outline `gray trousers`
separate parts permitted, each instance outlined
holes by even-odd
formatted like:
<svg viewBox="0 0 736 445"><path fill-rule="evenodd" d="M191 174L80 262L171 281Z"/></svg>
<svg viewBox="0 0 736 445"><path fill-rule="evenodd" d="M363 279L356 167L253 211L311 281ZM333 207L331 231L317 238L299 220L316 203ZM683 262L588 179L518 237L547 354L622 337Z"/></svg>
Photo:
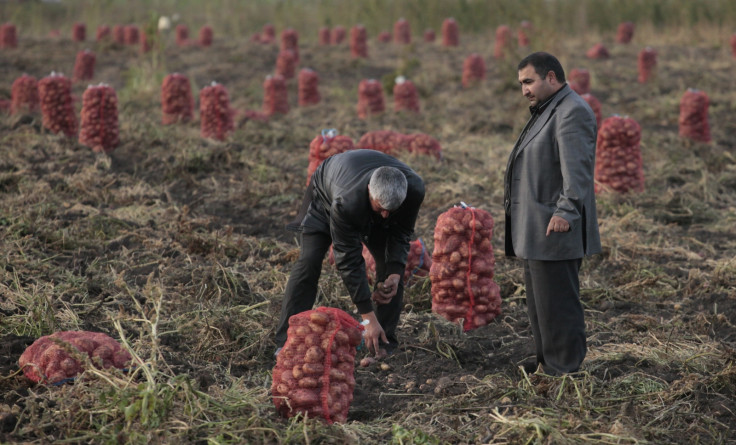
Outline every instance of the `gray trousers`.
<svg viewBox="0 0 736 445"><path fill-rule="evenodd" d="M542 364L545 373L552 375L577 372L587 353L584 314L580 300L579 283L579 271L582 259L555 261L524 260L524 269L528 314L535 345L537 362Z"/></svg>

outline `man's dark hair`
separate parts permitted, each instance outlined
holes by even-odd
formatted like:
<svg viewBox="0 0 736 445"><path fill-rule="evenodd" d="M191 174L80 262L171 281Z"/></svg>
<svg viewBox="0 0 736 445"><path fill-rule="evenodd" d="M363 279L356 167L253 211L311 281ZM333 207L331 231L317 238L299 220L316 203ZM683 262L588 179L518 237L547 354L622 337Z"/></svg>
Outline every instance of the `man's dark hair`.
<svg viewBox="0 0 736 445"><path fill-rule="evenodd" d="M536 52L527 56L519 62L517 70L521 70L528 65L532 65L536 73L542 78L546 77L546 76L549 71L553 71L559 83L564 84L565 82L565 75L561 64L557 58L551 54L544 52Z"/></svg>

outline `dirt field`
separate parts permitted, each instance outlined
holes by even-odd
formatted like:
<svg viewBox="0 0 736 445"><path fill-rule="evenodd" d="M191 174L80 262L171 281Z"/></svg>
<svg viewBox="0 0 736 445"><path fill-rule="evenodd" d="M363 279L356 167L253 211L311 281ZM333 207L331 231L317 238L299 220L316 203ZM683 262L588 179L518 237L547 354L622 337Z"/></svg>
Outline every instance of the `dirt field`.
<svg viewBox="0 0 736 445"><path fill-rule="evenodd" d="M98 55L93 83L105 82L116 89L120 102L120 146L110 154L96 154L76 140L43 130L40 114L0 115L0 314L0 442L47 443L63 439L70 443L618 443L729 443L736 440L736 326L736 90L732 87L735 67L725 33L719 43L674 44L664 36L637 36L630 45L614 44L612 35L602 37L613 56L608 60L587 60L584 53L596 40L533 35L532 48L511 48L504 60L493 59L493 29L483 36L463 36L459 49L418 41L408 46L370 42L368 60L352 60L347 46L317 46L312 37L300 45L301 65L319 72L322 104L304 109L296 105L296 79L289 81L291 112L262 123L236 115L237 130L224 143L199 138L199 123L161 126L160 87L163 76L174 71L189 75L195 95L213 80L227 86L233 109L261 110L263 80L274 68L279 46L216 38L212 48L176 47L167 35L162 53L140 55L135 47L60 39L22 39L18 49L0 50L0 99L9 99L12 81L25 72L39 79L54 70L71 76L76 52L88 47ZM496 281L502 290L502 313L492 324L467 333L431 312L430 280L424 279L409 288L400 326L401 347L381 364L356 369L357 384L347 424L329 426L311 419L280 419L269 395L274 346L273 335L289 270L299 251L293 235L282 228L295 214L305 184L309 142L326 127L358 140L366 131L381 129L427 133L442 142L444 160L404 153L398 156L422 175L428 188L415 233L432 249L436 217L461 201L488 211L495 219ZM520 366L533 357L520 263L503 255L503 175L508 154L529 113L516 81L516 61L535 48L557 53L567 71L579 66L591 71L592 92L603 104L603 115L629 115L641 124L646 191L636 195L599 194L598 210L604 253L586 260L581 274L589 350L581 375L574 379L525 374ZM37 386L18 373L18 357L37 337L61 330L99 330L125 342L148 366L130 374L103 371L61 386ZM356 114L358 81L374 77L389 87L399 73L414 81L420 92L421 114L394 113L392 96L386 93L387 113L362 121ZM713 143L697 143L678 137L678 103L688 87L708 92ZM333 267L325 261L318 304L355 311ZM484 55L488 78L475 88L463 89L460 81L463 59L473 51ZM646 44L657 48L658 66L653 81L637 83L636 55ZM87 82L74 83L77 112Z"/></svg>

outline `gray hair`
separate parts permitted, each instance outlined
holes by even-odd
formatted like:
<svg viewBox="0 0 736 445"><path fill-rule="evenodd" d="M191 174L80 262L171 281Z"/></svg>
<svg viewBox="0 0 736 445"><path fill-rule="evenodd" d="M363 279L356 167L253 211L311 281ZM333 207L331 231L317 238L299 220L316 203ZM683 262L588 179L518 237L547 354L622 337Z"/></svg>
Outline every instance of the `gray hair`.
<svg viewBox="0 0 736 445"><path fill-rule="evenodd" d="M376 169L372 174L368 186L370 195L373 199L377 200L379 205L384 209L390 211L396 210L403 202L406 196L408 184L405 175L398 169L394 167L384 166Z"/></svg>

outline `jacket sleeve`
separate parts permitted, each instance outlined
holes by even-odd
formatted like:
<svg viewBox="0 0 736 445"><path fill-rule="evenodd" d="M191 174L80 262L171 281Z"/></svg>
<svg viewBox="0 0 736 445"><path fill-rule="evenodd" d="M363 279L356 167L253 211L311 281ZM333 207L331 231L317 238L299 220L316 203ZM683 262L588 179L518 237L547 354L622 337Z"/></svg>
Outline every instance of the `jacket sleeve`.
<svg viewBox="0 0 736 445"><path fill-rule="evenodd" d="M346 217L344 209L341 202L335 201L331 207L330 216L330 231L333 243L333 251L335 258L335 264L353 302L362 315L373 311L373 305L371 299L371 293L367 278L365 262L361 252L363 248L359 231L354 228Z"/></svg>
<svg viewBox="0 0 736 445"><path fill-rule="evenodd" d="M580 223L582 210L591 189L590 185L594 180L594 172L596 133L596 126L593 114L585 107L577 106L565 110L558 118L556 124L556 143L558 152L563 183L561 192L556 204L554 215L562 217L574 228Z"/></svg>
<svg viewBox="0 0 736 445"><path fill-rule="evenodd" d="M396 222L392 226L388 238L386 264L387 275L398 274L403 277L406 265L411 239L413 235L416 221L420 207L423 201L425 193L424 185L421 179L416 178L411 182L407 192L407 196L396 214L392 216L392 220Z"/></svg>

